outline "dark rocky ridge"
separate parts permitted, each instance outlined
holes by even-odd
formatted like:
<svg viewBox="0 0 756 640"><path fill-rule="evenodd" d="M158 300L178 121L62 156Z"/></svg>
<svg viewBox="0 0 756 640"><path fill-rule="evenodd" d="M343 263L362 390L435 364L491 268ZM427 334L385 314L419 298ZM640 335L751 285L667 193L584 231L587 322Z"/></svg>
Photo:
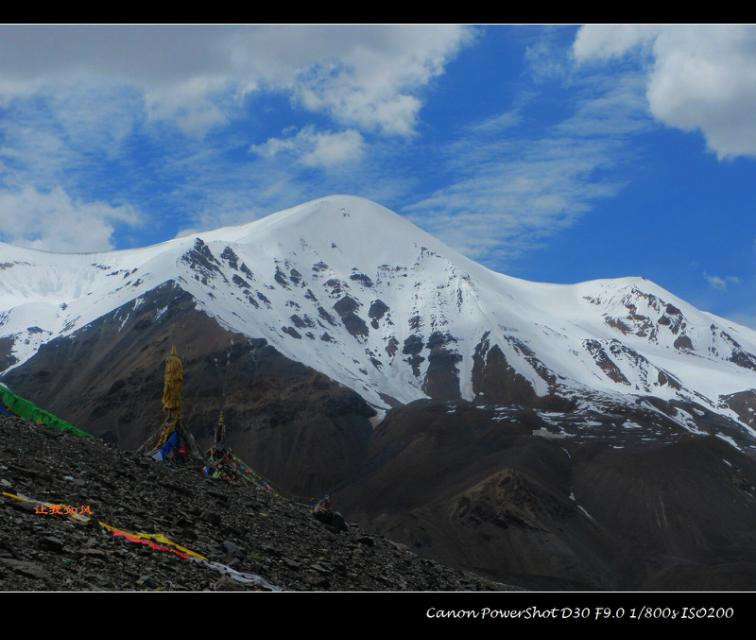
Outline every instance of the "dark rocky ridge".
<svg viewBox="0 0 756 640"><path fill-rule="evenodd" d="M225 281L226 279L220 267L220 263L214 256L209 248L202 239L196 237L194 247L182 256L182 261L189 265L191 269L195 272L194 277L207 285L209 280L211 280L215 277L220 277Z"/></svg>
<svg viewBox="0 0 756 640"><path fill-rule="evenodd" d="M0 416L0 482L3 491L47 502L90 507L95 518L85 525L61 515L37 514L34 507L0 495L0 590L159 590L163 591L262 590L261 586L239 583L201 564L116 538L93 521L99 520L128 531L161 532L175 542L239 572L254 573L282 590L454 590L505 589L509 587L420 558L404 547L353 525L345 532L335 532L311 516L308 507L249 484L233 485L203 478L197 468L157 463L136 454L55 430Z"/></svg>

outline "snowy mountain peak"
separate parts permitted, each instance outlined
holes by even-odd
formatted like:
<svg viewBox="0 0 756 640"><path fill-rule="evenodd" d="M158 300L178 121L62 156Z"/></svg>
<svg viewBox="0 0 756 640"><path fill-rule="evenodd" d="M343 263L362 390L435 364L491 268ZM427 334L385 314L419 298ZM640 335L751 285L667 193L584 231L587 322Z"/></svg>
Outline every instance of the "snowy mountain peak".
<svg viewBox="0 0 756 640"><path fill-rule="evenodd" d="M287 357L312 367L353 389L378 408L429 396L548 406L598 392L632 400L644 396L693 401L736 420L742 420L722 398L756 387L756 332L700 311L642 276L565 285L535 283L499 274L471 261L387 208L360 197L337 195L315 200L243 225L189 235L146 248L91 254L53 254L0 245L0 372L22 364L52 338L69 335L114 310L123 324L148 292L170 280L195 298L197 306L224 326L254 338L264 338Z"/></svg>

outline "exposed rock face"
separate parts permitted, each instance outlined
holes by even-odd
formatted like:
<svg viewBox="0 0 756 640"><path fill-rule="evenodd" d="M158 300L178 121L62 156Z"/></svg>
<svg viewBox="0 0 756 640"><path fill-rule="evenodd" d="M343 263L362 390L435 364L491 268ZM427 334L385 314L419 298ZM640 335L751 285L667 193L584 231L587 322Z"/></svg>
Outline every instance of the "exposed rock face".
<svg viewBox="0 0 756 640"><path fill-rule="evenodd" d="M365 274L361 273L355 273L350 275L351 280L359 282L365 287L371 288L373 285L371 278Z"/></svg>
<svg viewBox="0 0 756 640"><path fill-rule="evenodd" d="M14 343L14 338L10 336L0 338L0 371L4 370L17 362L17 358L13 355L12 351Z"/></svg>
<svg viewBox="0 0 756 640"><path fill-rule="evenodd" d="M281 269L279 265L276 265L276 268L274 278L276 282L285 288L289 289L289 281L285 273Z"/></svg>
<svg viewBox="0 0 756 640"><path fill-rule="evenodd" d="M388 310L389 312L389 307L384 302L379 299L372 301L368 314L371 319L371 326L375 329L379 329L379 322L383 317Z"/></svg>
<svg viewBox="0 0 756 640"><path fill-rule="evenodd" d="M473 389L475 396L489 402L527 404L532 404L536 398L536 394L530 382L512 368L498 345L491 347L487 331L475 349L472 377Z"/></svg>
<svg viewBox="0 0 756 640"><path fill-rule="evenodd" d="M316 326L314 321L305 314L301 317L295 314L290 318L296 327L301 328L313 328Z"/></svg>
<svg viewBox="0 0 756 640"><path fill-rule="evenodd" d="M358 316L355 312L359 307L359 303L349 296L345 296L333 305L334 310L338 313L344 325L350 334L356 338L361 337L365 337L369 334L369 330L363 319Z"/></svg>
<svg viewBox="0 0 756 640"><path fill-rule="evenodd" d="M371 428L368 419L375 412L355 393L305 366L286 359L263 340L254 340L222 329L213 319L196 309L193 298L170 282L143 299L137 309L128 304L67 338L57 339L43 346L36 356L3 379L11 388L68 420L127 449L136 449L161 422L162 360L174 343L183 359L185 368L184 419L202 447L209 446L219 411L224 408L229 429L229 444L276 484L297 495L319 495L355 474L366 453Z"/></svg>
<svg viewBox="0 0 756 640"><path fill-rule="evenodd" d="M430 352L428 357L429 363L427 368L423 390L429 397L439 399L457 399L461 397L460 390L459 373L456 365L462 360L462 356L453 349L453 345L458 341L449 334L444 334L435 331L430 337L426 345Z"/></svg>
<svg viewBox="0 0 756 640"><path fill-rule="evenodd" d="M595 340L586 340L584 343L585 348L590 352L596 363L609 378L615 382L619 382L623 384L630 385L630 383L613 360L609 357L599 341Z"/></svg>
<svg viewBox="0 0 756 640"><path fill-rule="evenodd" d="M421 336L417 335L411 335L405 339L402 354L410 356L404 360L411 366L414 377L420 377L420 365L425 359L424 357L419 355L423 348L423 341Z"/></svg>
<svg viewBox="0 0 756 640"><path fill-rule="evenodd" d="M632 332L629 326L620 319L610 317L606 315L605 319L606 323L610 326L621 331L624 335L628 335ZM665 324L660 321L661 324Z"/></svg>
<svg viewBox="0 0 756 640"><path fill-rule="evenodd" d="M731 347L732 349L729 361L741 367L756 371L756 356L743 350L740 344L726 332L722 331L720 335Z"/></svg>
<svg viewBox="0 0 756 640"><path fill-rule="evenodd" d="M389 339L385 348L386 353L387 353L391 359L395 356L399 343L397 339L393 335Z"/></svg>
<svg viewBox="0 0 756 640"><path fill-rule="evenodd" d="M220 267L220 263L212 253L210 249L202 239L196 238L195 243L193 248L182 256L181 260L190 266L196 279L201 281L207 285L209 281L216 277L221 277L225 282L225 277Z"/></svg>
<svg viewBox="0 0 756 640"><path fill-rule="evenodd" d="M288 334L296 339L301 339L301 335L294 328L286 326L284 326L283 328L282 326L282 331Z"/></svg>
<svg viewBox="0 0 756 640"><path fill-rule="evenodd" d="M326 310L319 306L318 309L319 316L331 325L334 326L338 325L333 318Z"/></svg>
<svg viewBox="0 0 756 640"><path fill-rule="evenodd" d="M753 389L726 396L722 398L725 404L735 411L739 417L743 422L751 427L756 429L756 389Z"/></svg>
<svg viewBox="0 0 756 640"><path fill-rule="evenodd" d="M221 258L228 261L229 265L234 269L238 269L239 258L235 252L230 247L226 247L221 254Z"/></svg>
<svg viewBox="0 0 756 640"><path fill-rule="evenodd" d="M232 281L243 290L247 290L251 287L250 283L243 278L237 275L233 275Z"/></svg>

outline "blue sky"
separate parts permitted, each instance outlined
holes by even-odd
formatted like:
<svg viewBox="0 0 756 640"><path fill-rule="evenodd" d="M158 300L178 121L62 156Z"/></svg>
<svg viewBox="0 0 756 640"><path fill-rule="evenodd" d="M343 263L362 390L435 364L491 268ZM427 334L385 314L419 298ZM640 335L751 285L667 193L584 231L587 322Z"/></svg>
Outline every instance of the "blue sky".
<svg viewBox="0 0 756 640"><path fill-rule="evenodd" d="M572 282L595 278L642 274L699 307L756 328L756 54L756 28L744 26L276 26L0 26L0 241L48 250L87 251L143 246L189 232L244 222L331 192L358 194L384 204L483 264L516 277L555 282Z"/></svg>

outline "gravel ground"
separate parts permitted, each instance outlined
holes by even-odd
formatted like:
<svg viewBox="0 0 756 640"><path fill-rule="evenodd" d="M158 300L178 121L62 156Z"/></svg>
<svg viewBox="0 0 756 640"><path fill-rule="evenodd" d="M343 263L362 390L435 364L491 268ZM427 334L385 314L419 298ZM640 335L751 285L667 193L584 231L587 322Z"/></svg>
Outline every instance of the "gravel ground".
<svg viewBox="0 0 756 640"><path fill-rule="evenodd" d="M19 419L0 417L0 491L44 502L90 508L93 516L86 524L64 515L38 513L38 506L2 495L0 508L0 591L118 591L155 590L172 591L265 590L304 591L349 590L372 591L511 590L507 586L415 556L408 548L350 524L347 532L338 532L315 519L307 506L252 484L232 484L204 478L197 467L159 463L134 452L115 449L96 439L85 439L43 426L35 426ZM243 583L198 560L186 559L117 537L99 525L99 521L130 532L161 533L182 546L241 573L259 575L260 581Z"/></svg>

